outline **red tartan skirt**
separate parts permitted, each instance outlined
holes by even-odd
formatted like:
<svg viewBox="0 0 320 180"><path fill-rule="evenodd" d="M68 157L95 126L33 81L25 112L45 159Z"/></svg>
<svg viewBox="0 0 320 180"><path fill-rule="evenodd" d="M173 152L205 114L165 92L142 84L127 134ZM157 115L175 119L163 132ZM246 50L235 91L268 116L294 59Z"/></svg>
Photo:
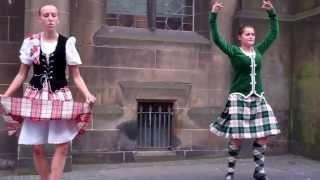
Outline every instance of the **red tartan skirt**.
<svg viewBox="0 0 320 180"><path fill-rule="evenodd" d="M87 103L82 103L73 101L71 91L66 87L58 90L54 92L50 92L46 86L41 90L29 86L25 91L23 98L9 97L0 97L0 113L5 116L9 129L16 129L21 124L24 119L29 119L33 121L48 121L69 120L79 122L87 122L91 120L92 116L92 107ZM84 133L84 130L81 130L80 133Z"/></svg>

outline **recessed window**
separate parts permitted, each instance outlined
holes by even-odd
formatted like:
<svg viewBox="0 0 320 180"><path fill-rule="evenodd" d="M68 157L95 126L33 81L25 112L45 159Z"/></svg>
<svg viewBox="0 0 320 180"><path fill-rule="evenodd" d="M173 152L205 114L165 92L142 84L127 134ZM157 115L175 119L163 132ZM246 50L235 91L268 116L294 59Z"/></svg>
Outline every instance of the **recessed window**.
<svg viewBox="0 0 320 180"><path fill-rule="evenodd" d="M151 3L146 0L107 0L106 15L106 24L110 26L120 26L138 28L147 28L151 26L152 29L176 30L181 31L193 31L194 7L194 0L161 0L153 1L157 3ZM156 13L153 12L155 9Z"/></svg>
<svg viewBox="0 0 320 180"><path fill-rule="evenodd" d="M174 125L173 121L174 117L173 110L173 102L138 102L137 122L138 130L138 140L137 144L139 149L168 149L172 148L173 144L173 140Z"/></svg>

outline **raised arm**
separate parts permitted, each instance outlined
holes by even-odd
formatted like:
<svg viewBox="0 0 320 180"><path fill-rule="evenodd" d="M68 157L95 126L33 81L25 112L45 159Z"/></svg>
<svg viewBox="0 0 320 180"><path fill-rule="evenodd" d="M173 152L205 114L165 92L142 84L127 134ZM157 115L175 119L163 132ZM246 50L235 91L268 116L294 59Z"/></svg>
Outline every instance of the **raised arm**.
<svg viewBox="0 0 320 180"><path fill-rule="evenodd" d="M261 54L264 54L266 50L267 50L277 37L279 33L279 25L278 18L276 14L275 10L272 5L271 1L264 0L263 3L262 8L266 10L268 14L270 24L269 27L270 29L267 35L264 40L256 45L256 47Z"/></svg>
<svg viewBox="0 0 320 180"><path fill-rule="evenodd" d="M229 56L232 56L234 52L234 46L226 42L226 41L220 34L218 30L217 21L218 12L223 8L223 6L221 2L215 1L212 6L212 9L210 14L209 15L209 19L211 27L211 37L212 39L215 43L223 52Z"/></svg>

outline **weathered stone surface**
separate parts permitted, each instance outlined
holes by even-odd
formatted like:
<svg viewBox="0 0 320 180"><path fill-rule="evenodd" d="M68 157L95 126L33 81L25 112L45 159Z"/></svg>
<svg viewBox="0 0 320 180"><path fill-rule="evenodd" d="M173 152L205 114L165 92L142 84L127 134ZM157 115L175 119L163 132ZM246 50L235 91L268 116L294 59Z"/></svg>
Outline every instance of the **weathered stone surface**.
<svg viewBox="0 0 320 180"><path fill-rule="evenodd" d="M96 33L94 41L96 45L100 46L103 45L109 45L111 41L109 40L118 39L123 39L128 41L135 40L134 44L141 42L149 43L152 42L156 42L156 44L166 43L170 44L175 43L182 45L182 46L186 44L190 45L199 44L204 44L208 45L209 40L205 38L196 33L192 32L169 31L165 30L159 30L152 32L146 29L137 29L118 27L112 27L104 26ZM132 45L131 43L128 45Z"/></svg>
<svg viewBox="0 0 320 180"><path fill-rule="evenodd" d="M124 114L123 110L120 106L116 105L95 105L93 110L94 118L93 125L93 129L102 129L100 130L112 128L118 125L119 123L117 120Z"/></svg>
<svg viewBox="0 0 320 180"><path fill-rule="evenodd" d="M9 36L9 41L21 41L24 37L24 18L22 17L12 17L10 18L9 31L10 29Z"/></svg>
<svg viewBox="0 0 320 180"><path fill-rule="evenodd" d="M208 124L221 113L225 105L232 75L229 59L214 45L210 44L208 20L209 0L195 1L194 32L183 32L158 30L154 32L144 29L121 28L104 26L104 0L73 0L69 2L61 0L14 1L10 6L8 1L0 2L0 39L4 41L0 42L0 71L1 93L5 90L17 72L19 63L18 52L22 39L22 35L40 30L36 20L38 7L47 3L55 3L60 10L61 23L57 29L65 35L71 34L77 36L79 49L84 65L80 67L82 76L90 89L98 99L94 111L95 117L86 135L74 141L73 152L79 161L119 162L135 160L132 153L137 147L137 129L136 125L137 101L142 99L155 100L166 100L174 103L175 113L175 133L174 142L178 153L186 158L205 154L222 155L225 151L226 139L211 134L208 130ZM282 131L281 135L270 138L268 153L280 154L289 150L295 153L299 153L316 158L319 150L319 133L317 133L319 118L317 111L320 105L319 86L320 82L319 39L319 18L316 14L319 3L314 0L301 1L293 0L273 1L281 20L279 37L264 56L263 67L263 78L266 96L277 117ZM243 23L255 25L257 41L261 41L268 31L267 15L260 9L261 1L233 1L224 1L225 7L218 18L220 34L229 42L237 43L236 26ZM80 91L71 83L72 90L76 100L84 100ZM244 141L244 155L251 156L251 141ZM14 141L8 148L1 149L0 157L9 151L16 152ZM11 138L5 137L5 130L0 128L1 143L6 143ZM31 151L23 148L20 156L30 156ZM260 16L242 16L252 13ZM20 90L16 95L22 95ZM93 9L89 13L86 9ZM304 18L310 14L314 16ZM118 153L119 150L128 151ZM81 159L81 152L85 158ZM20 164L24 164L22 158Z"/></svg>
<svg viewBox="0 0 320 180"><path fill-rule="evenodd" d="M72 144L72 154L80 152L106 152L115 151L119 150L119 131L116 129L109 129L105 130L92 130L88 131L83 135L79 138L74 140Z"/></svg>
<svg viewBox="0 0 320 180"><path fill-rule="evenodd" d="M193 107L203 107L208 106L208 101L210 97L209 96L209 92L207 90L203 90L199 89L200 90L194 89L193 89L191 93L190 100L190 106Z"/></svg>
<svg viewBox="0 0 320 180"><path fill-rule="evenodd" d="M19 41L19 43L14 43L0 42L0 62L3 63L20 63L20 61L18 57L19 55L19 49L21 45Z"/></svg>
<svg viewBox="0 0 320 180"><path fill-rule="evenodd" d="M291 110L291 125L289 130L290 136L290 140L289 151L316 159L320 159L319 153L320 149L319 143L320 141L319 127L320 121L320 117L318 112L320 101L319 95L320 87L320 67L319 69L320 62L318 59L319 55L318 38L319 40L318 30L320 29L319 22L319 15L307 18L294 24L293 36L298 37L293 40L293 59L292 90L291 99L292 103ZM311 3L314 1L309 1L305 3ZM302 33L305 36L302 38Z"/></svg>
<svg viewBox="0 0 320 180"><path fill-rule="evenodd" d="M3 84L7 84L11 83L12 79L13 80L17 73L19 68L19 64L0 64L0 70L1 68L0 74L1 80L0 78L0 83Z"/></svg>
<svg viewBox="0 0 320 180"><path fill-rule="evenodd" d="M170 69L193 69L197 68L198 60L198 54L197 50L189 49L191 50L187 52L185 51L171 51L157 50L156 53L156 66L157 68Z"/></svg>
<svg viewBox="0 0 320 180"><path fill-rule="evenodd" d="M0 155L15 155L17 152L17 137L15 136L8 136L5 124L3 123L3 119L1 116L0 121L1 128L0 133L1 140L0 138Z"/></svg>
<svg viewBox="0 0 320 180"><path fill-rule="evenodd" d="M211 107L197 107L199 108L193 107L195 108L191 108L188 112L188 116L190 119L194 124L195 128L204 129L208 129L211 122L216 119L221 112L220 113L220 109L215 108Z"/></svg>
<svg viewBox="0 0 320 180"><path fill-rule="evenodd" d="M124 152L80 152L78 153L74 153L73 158L73 162L79 164L87 164L108 163L116 163L125 162L125 156ZM130 156L128 161L130 162Z"/></svg>
<svg viewBox="0 0 320 180"><path fill-rule="evenodd" d="M126 48L104 47L99 47L95 49L95 59L97 64L102 66L113 67L127 67L146 68L150 68L154 66L155 64L155 52L152 50L142 49Z"/></svg>
<svg viewBox="0 0 320 180"><path fill-rule="evenodd" d="M9 37L8 39L8 33L9 35L8 30L8 18L6 17L0 17L0 25L2 28L0 30L0 40L4 41L8 41Z"/></svg>
<svg viewBox="0 0 320 180"><path fill-rule="evenodd" d="M177 103L181 105L186 103L186 101L190 94L191 84L187 83L173 82L142 82L126 81L122 81L121 83L120 81L120 86L123 93L124 98L128 101L134 101L138 99L144 99L165 100L174 100L178 101Z"/></svg>

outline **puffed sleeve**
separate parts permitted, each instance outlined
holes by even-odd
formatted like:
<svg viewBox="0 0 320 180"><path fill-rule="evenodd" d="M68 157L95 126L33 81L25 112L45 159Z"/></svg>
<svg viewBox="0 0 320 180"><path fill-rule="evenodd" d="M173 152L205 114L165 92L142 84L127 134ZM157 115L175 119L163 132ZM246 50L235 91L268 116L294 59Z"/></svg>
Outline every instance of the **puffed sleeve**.
<svg viewBox="0 0 320 180"><path fill-rule="evenodd" d="M19 52L20 52L19 58L20 58L21 63L29 65L33 63L33 60L31 56L30 55L30 51L32 44L31 42L27 37L23 42Z"/></svg>
<svg viewBox="0 0 320 180"><path fill-rule="evenodd" d="M76 42L76 41L75 37L71 37L73 36L69 37L66 43L66 56L67 64L70 65L78 65L82 64L79 53L78 52L75 46Z"/></svg>

